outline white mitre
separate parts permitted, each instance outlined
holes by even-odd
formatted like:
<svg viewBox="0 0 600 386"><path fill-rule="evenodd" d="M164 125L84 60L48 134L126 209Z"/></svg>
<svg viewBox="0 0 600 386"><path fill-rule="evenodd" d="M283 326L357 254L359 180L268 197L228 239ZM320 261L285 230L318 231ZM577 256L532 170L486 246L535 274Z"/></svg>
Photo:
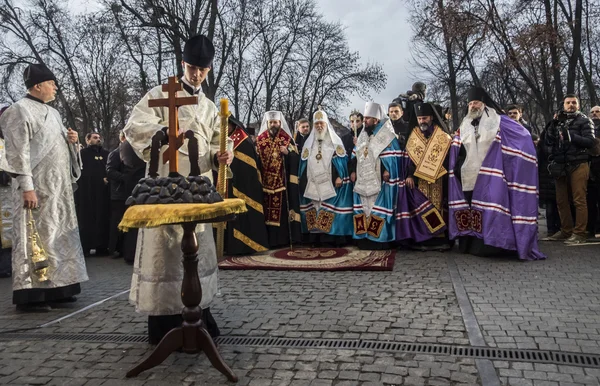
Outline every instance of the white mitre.
<svg viewBox="0 0 600 386"><path fill-rule="evenodd" d="M282 112L278 111L269 111L264 114L260 129L258 134L259 136L268 129L268 122L272 120L276 120L280 121L281 125L281 129L285 131L291 138L292 135L287 124L287 122L284 117Z"/></svg>
<svg viewBox="0 0 600 386"><path fill-rule="evenodd" d="M366 118L366 117L370 117L375 118L379 120L386 118L386 111L383 105L377 104L379 103L370 102L366 102L363 116Z"/></svg>

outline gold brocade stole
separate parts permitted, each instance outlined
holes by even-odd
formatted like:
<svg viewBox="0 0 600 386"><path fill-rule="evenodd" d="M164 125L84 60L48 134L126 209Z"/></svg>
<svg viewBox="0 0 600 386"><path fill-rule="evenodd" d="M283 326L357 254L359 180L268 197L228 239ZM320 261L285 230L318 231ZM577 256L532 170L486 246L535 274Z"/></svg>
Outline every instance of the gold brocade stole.
<svg viewBox="0 0 600 386"><path fill-rule="evenodd" d="M283 157L280 150L280 146L286 146L290 152L295 150L291 144L292 138L287 135L283 130L279 130L275 138L271 138L268 129L257 138L257 152L262 164L262 176L264 199L263 205L266 224L272 226L280 226L281 217L282 213L283 193L286 190L284 170Z"/></svg>
<svg viewBox="0 0 600 386"><path fill-rule="evenodd" d="M451 145L452 140L450 136L443 131L439 126L435 126L432 135L428 140L418 127L413 129L408 141L406 148L411 159L416 166L415 176L428 182L433 183L448 172L443 166L443 163Z"/></svg>

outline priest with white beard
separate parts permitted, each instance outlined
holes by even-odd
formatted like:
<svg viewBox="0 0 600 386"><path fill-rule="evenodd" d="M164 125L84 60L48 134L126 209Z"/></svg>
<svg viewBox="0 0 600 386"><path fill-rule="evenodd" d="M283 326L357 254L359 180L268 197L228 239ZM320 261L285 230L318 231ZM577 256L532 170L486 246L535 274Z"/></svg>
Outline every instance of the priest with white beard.
<svg viewBox="0 0 600 386"><path fill-rule="evenodd" d="M181 261L181 240L183 231L179 224L150 229L140 229L138 237L130 295L130 302L134 304L137 312L148 315L148 325L149 343L156 344L172 329L180 326L183 322L181 312L184 306L181 300L181 283L183 276ZM178 107L179 128L181 133L191 130L198 141L198 158L201 174L212 180L212 170L218 170L218 164L231 164L233 157L232 151L219 152L220 120L215 104L203 94L201 86L211 68L215 50L211 41L202 34L189 39L185 44L183 52L184 75L181 79L183 90L176 93L178 97L198 96L198 104ZM167 131L169 116L167 107L148 107L148 100L169 98L160 85L148 92L134 108L124 130L126 138L139 157L149 161L152 138L158 130ZM209 308L217 290L217 268L216 249L210 224L197 224L196 235L200 248L198 252L198 273L203 292L200 306L203 310L203 318L212 337L219 336L219 330ZM179 174L189 176L190 168L186 138L179 148ZM165 178L169 173L169 163L160 162L158 174ZM162 152L167 152L167 146L163 146Z"/></svg>
<svg viewBox="0 0 600 386"><path fill-rule="evenodd" d="M307 139L302 151L299 169L300 187L300 209L304 242L317 246L339 247L346 244L346 236L351 236L353 232L352 220L353 212L352 187L348 170L348 157L342 141L330 123L326 113L319 109L313 116L313 129Z"/></svg>
<svg viewBox="0 0 600 386"><path fill-rule="evenodd" d="M481 87L472 87L468 93L468 112L452 142L449 154L448 182L449 206L448 226L451 239L459 238L459 250L464 253L487 256L506 256L509 251L516 251L522 260L537 260L546 258L538 249L538 175L536 150L530 134L523 126L506 116L502 110Z"/></svg>

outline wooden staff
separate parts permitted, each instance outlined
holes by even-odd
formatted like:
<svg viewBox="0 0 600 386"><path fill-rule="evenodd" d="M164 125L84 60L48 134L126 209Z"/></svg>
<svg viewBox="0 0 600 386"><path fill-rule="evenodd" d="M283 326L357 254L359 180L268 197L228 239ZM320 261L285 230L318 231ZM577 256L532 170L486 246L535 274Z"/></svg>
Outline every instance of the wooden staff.
<svg viewBox="0 0 600 386"><path fill-rule="evenodd" d="M228 120L229 116L228 101L227 99L220 99L220 117L221 121L220 130L220 153L222 154L226 152L226 148L228 132ZM217 183L217 190L223 198L227 198L227 165L223 164L219 164ZM219 261L224 257L224 243L226 222L221 222L216 225L217 231L217 241L216 245L217 249L217 257Z"/></svg>

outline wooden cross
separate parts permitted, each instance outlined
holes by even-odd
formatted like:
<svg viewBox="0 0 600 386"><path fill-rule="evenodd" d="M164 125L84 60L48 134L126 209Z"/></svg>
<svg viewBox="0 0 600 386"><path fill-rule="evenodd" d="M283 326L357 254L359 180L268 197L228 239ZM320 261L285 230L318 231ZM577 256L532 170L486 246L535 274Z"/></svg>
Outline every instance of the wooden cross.
<svg viewBox="0 0 600 386"><path fill-rule="evenodd" d="M182 84L178 82L177 77L169 77L168 83L162 85L162 91L168 93L168 98L164 99L151 99L147 102L149 107L168 107L169 120L168 131L169 143L167 151L163 154L163 164L169 161L169 173L178 173L178 150L183 144L184 134L179 135L178 108L179 106L198 104L198 96L186 97L177 97L177 92L182 90Z"/></svg>

